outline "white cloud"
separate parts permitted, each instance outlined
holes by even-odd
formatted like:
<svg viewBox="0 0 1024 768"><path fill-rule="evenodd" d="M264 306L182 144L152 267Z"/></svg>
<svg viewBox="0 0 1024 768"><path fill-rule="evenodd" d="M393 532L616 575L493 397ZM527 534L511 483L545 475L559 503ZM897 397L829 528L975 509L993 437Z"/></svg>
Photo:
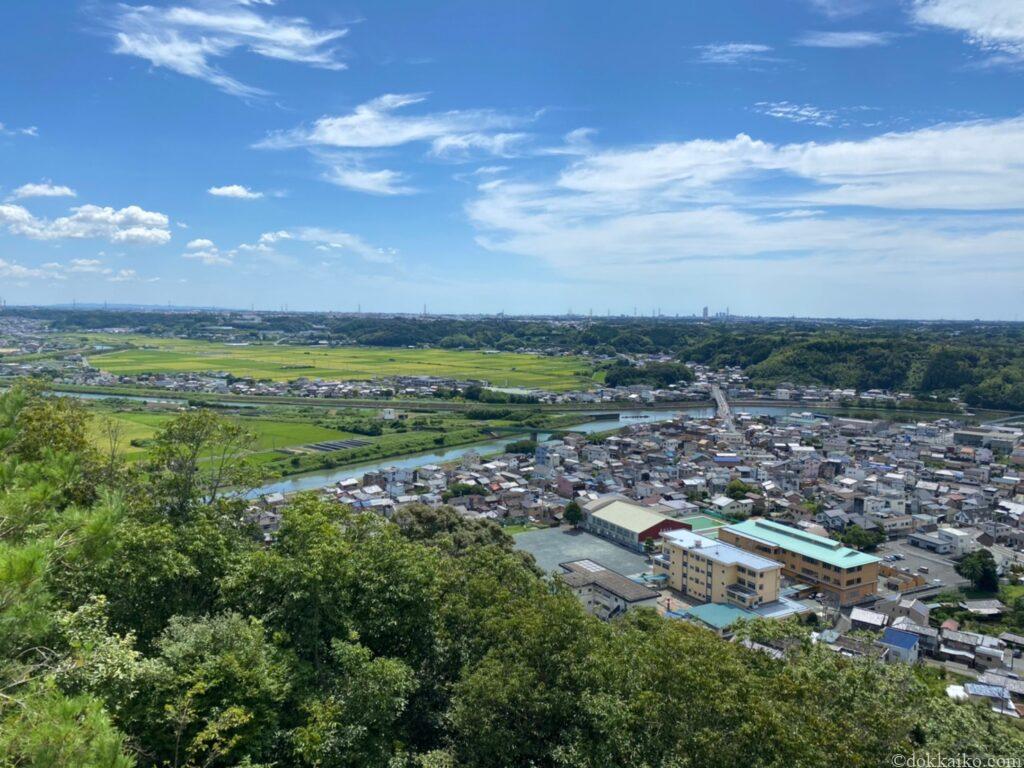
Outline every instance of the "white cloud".
<svg viewBox="0 0 1024 768"><path fill-rule="evenodd" d="M109 274L112 270L103 266L103 262L98 259L80 259L72 259L67 269L68 272L90 274Z"/></svg>
<svg viewBox="0 0 1024 768"><path fill-rule="evenodd" d="M424 102L426 98L423 94L386 94L358 106L348 115L320 117L311 126L273 133L256 146L263 148L324 147L341 149L393 147L414 142L432 142L449 139L463 134L478 135L520 124L521 120L489 110L459 110L410 116L395 114L396 110Z"/></svg>
<svg viewBox="0 0 1024 768"><path fill-rule="evenodd" d="M699 52L698 61L709 64L725 64L730 65L752 60L764 59L767 53L773 49L769 46L755 43L732 42L697 46Z"/></svg>
<svg viewBox="0 0 1024 768"><path fill-rule="evenodd" d="M320 251L337 251L355 254L366 261L381 263L393 262L396 252L392 249L377 248L367 243L357 235L338 230L319 227L302 227L289 230L280 230L261 234L256 244L243 244L238 247L238 251L261 254L267 257L276 255L275 246L287 241L310 244Z"/></svg>
<svg viewBox="0 0 1024 768"><path fill-rule="evenodd" d="M141 278L134 269L122 269L117 271L105 266L100 259L75 258L66 264L55 262L45 263L37 267L29 267L0 259L0 277L19 279L65 280L70 276L93 275L103 277L112 282L156 282L159 278Z"/></svg>
<svg viewBox="0 0 1024 768"><path fill-rule="evenodd" d="M785 101L777 102L757 102L754 107L755 111L765 115L798 123L806 123L821 127L827 127L833 125L839 116L836 111L805 104L795 104Z"/></svg>
<svg viewBox="0 0 1024 768"><path fill-rule="evenodd" d="M0 258L0 277L15 279L41 279L54 278L55 275L51 269L29 267Z"/></svg>
<svg viewBox="0 0 1024 768"><path fill-rule="evenodd" d="M198 238L192 240L187 243L186 248L189 250L200 250L214 248L215 246L211 240L204 238Z"/></svg>
<svg viewBox="0 0 1024 768"><path fill-rule="evenodd" d="M568 166L559 177L559 186L582 192L622 192L654 190L674 199L732 199L728 184L780 173L804 184L785 196L817 205L870 205L909 209L936 208L982 210L990 208L1014 208L1024 205L1024 166L1020 161L1024 137L1024 118L951 124L902 133L888 133L861 141L814 142L776 145L741 134L729 140L700 140L597 152Z"/></svg>
<svg viewBox="0 0 1024 768"><path fill-rule="evenodd" d="M833 19L853 16L864 12L867 8L868 3L863 0L809 0L811 6L828 17Z"/></svg>
<svg viewBox="0 0 1024 768"><path fill-rule="evenodd" d="M160 281L158 277L144 278L139 275L135 269L121 269L110 277L109 276L108 281L117 283L124 282L144 282L151 283Z"/></svg>
<svg viewBox="0 0 1024 768"><path fill-rule="evenodd" d="M810 31L798 38L797 43L802 46L824 48L858 48L887 45L893 40L893 35L887 32L867 31Z"/></svg>
<svg viewBox="0 0 1024 768"><path fill-rule="evenodd" d="M198 250L191 250L181 255L183 258L197 261L206 266L225 266L233 264L233 252L222 253L215 247L211 247Z"/></svg>
<svg viewBox="0 0 1024 768"><path fill-rule="evenodd" d="M465 161L479 155L506 157L519 154L520 148L529 138L528 134L510 130L533 119L502 114L488 109L456 110L419 114L401 114L397 111L426 102L423 94L385 94L355 107L351 113L338 116L323 116L310 125L271 133L254 146L266 149L306 148L324 168L323 178L333 184L361 192L380 195L410 194L416 191L403 171L368 167L368 159L384 150L410 144L425 144L429 157Z"/></svg>
<svg viewBox="0 0 1024 768"><path fill-rule="evenodd" d="M280 230L278 231L262 233L259 239L259 243L272 244L284 240L292 239L292 235L286 230Z"/></svg>
<svg viewBox="0 0 1024 768"><path fill-rule="evenodd" d="M0 121L0 136L19 136L38 137L38 131L36 127L32 126L20 128L9 127Z"/></svg>
<svg viewBox="0 0 1024 768"><path fill-rule="evenodd" d="M499 157L510 157L516 154L516 148L528 139L528 134L517 132L509 132L490 134L473 132L465 134L454 134L438 137L431 143L431 154L438 157L464 157L470 155L475 149Z"/></svg>
<svg viewBox="0 0 1024 768"><path fill-rule="evenodd" d="M914 20L922 24L941 27L964 34L968 41L991 55L990 63L1024 63L1024 4L1017 0L915 0L912 12Z"/></svg>
<svg viewBox="0 0 1024 768"><path fill-rule="evenodd" d="M35 197L76 197L75 191L68 186L60 185L55 185L48 181L39 183L28 183L19 187L10 195L8 199L21 199Z"/></svg>
<svg viewBox="0 0 1024 768"><path fill-rule="evenodd" d="M263 193L251 190L243 185L233 184L232 185L218 186L212 187L207 190L210 195L221 197L226 197L238 199L253 200L263 198Z"/></svg>
<svg viewBox="0 0 1024 768"><path fill-rule="evenodd" d="M334 44L348 32L343 29L316 29L304 18L274 17L253 9L254 5L272 5L241 0L221 0L217 2L199 2L192 5L173 5L165 7L121 5L111 23L115 41L115 52L144 58L154 66L166 68L183 75L204 80L233 95L244 96L263 95L264 91L244 84L215 66L211 60L227 57L241 48L261 57L305 64L324 69L339 70L345 67Z"/></svg>
<svg viewBox="0 0 1024 768"><path fill-rule="evenodd" d="M376 248L365 242L361 237L342 231L312 227L296 229L292 234L295 239L301 241L313 244L327 250L335 250L353 253L366 261L380 263L389 263L394 261L396 253L393 249Z"/></svg>
<svg viewBox="0 0 1024 768"><path fill-rule="evenodd" d="M148 211L134 205L119 209L89 205L71 208L71 215L54 219L37 218L21 205L1 204L0 209L0 225L5 225L11 233L41 240L103 238L115 243L164 244L170 240L169 219L165 214Z"/></svg>
<svg viewBox="0 0 1024 768"><path fill-rule="evenodd" d="M360 192L379 195L400 195L416 193L416 189L406 184L406 174L389 169L371 170L365 169L360 158L352 156L335 156L329 160L327 156L320 156L320 161L325 167L323 178L332 184Z"/></svg>
<svg viewBox="0 0 1024 768"><path fill-rule="evenodd" d="M861 141L813 142L778 145L741 135L729 140L703 140L598 150L566 165L556 177L530 183L493 181L480 185L478 196L467 205L467 214L480 231L479 242L489 249L539 258L564 274L582 274L625 284L646 280L671 281L676 270L689 261L803 261L821 270L844 269L847 276L864 274L864 269L927 269L984 263L994 269L1021 269L1018 244L1024 236L1024 119L941 125L917 131L885 134Z"/></svg>
<svg viewBox="0 0 1024 768"><path fill-rule="evenodd" d="M570 131L564 135L562 145L541 149L537 154L546 155L554 155L581 156L589 154L594 150L590 139L597 133L594 128L582 127Z"/></svg>

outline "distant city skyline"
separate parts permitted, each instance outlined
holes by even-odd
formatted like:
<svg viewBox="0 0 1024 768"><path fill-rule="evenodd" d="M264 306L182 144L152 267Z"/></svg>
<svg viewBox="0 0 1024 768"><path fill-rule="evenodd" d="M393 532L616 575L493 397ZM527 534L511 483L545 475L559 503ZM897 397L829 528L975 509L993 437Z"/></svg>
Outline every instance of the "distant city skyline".
<svg viewBox="0 0 1024 768"><path fill-rule="evenodd" d="M1016 320L1024 291L1024 6L1017 0L794 0L700 3L392 2L365 5L321 0L54 0L0 7L0 35L9 74L0 85L0 296L10 305L113 304L403 313L561 315L571 307L582 314L706 316L732 311L750 317Z"/></svg>

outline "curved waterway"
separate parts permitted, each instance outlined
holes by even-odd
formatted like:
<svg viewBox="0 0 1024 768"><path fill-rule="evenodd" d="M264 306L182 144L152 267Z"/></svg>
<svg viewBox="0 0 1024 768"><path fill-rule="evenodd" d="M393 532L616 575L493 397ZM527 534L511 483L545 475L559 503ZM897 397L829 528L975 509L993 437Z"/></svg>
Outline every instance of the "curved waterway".
<svg viewBox="0 0 1024 768"><path fill-rule="evenodd" d="M179 398L151 396L112 394L88 392L66 391L53 391L45 394L58 397L68 397L86 400L121 400L150 403L162 404L185 405L188 401Z"/></svg>
<svg viewBox="0 0 1024 768"><path fill-rule="evenodd" d="M481 455L500 453L509 442L530 437L530 433L525 432L520 435L510 435L494 440L473 443L432 452L414 454L384 459L373 462L301 474L277 480L254 491L251 495L256 496L276 492L289 493L325 487L350 478L358 478L365 474L389 468L414 469L428 465L452 462L471 452ZM618 419L597 419L560 430L588 434L602 432L634 425L672 420L684 414L692 418L712 418L715 412L714 407L694 407L672 411L658 410L608 410L618 413ZM783 415L793 412L793 408L767 407L750 407L742 411L754 415ZM538 439L542 441L550 438L551 432L538 432Z"/></svg>
<svg viewBox="0 0 1024 768"><path fill-rule="evenodd" d="M499 438L428 452L403 455L334 469L309 472L284 478L267 484L251 492L250 497L276 492L290 493L329 486L341 481L388 468L414 469L428 465L452 462L471 452L481 455L500 453L508 443L532 436L530 431L519 434L511 434ZM675 410L630 410L610 408L602 412L618 414L618 419L596 419L559 430L587 434L598 433L641 424L668 421L683 415L693 418L712 418L716 412L714 406L682 408ZM89 400L118 399L140 402L183 405L188 402L183 398L74 392L62 392L58 394ZM767 415L786 415L795 411L794 407L764 406L749 406L737 410L754 416ZM261 404L249 403L223 402L224 406L247 407L261 407ZM542 441L551 438L552 431L537 432L537 438Z"/></svg>
<svg viewBox="0 0 1024 768"><path fill-rule="evenodd" d="M59 391L47 393L55 396L70 397L88 400L122 400L138 402L173 405L186 405L189 400L180 398L170 397L131 395L96 393L92 392ZM265 407L264 404L235 401L210 401L210 405L217 405L229 408L256 408Z"/></svg>

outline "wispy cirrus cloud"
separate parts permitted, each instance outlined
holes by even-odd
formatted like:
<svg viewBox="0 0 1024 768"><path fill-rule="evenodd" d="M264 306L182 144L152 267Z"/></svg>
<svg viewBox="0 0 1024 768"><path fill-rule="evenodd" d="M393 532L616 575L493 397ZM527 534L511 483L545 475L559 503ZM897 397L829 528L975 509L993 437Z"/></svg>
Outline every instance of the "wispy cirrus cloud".
<svg viewBox="0 0 1024 768"><path fill-rule="evenodd" d="M418 142L428 143L435 148L462 141L468 147L473 141L485 146L484 136L492 143L484 149L492 149L496 130L510 128L523 123L523 119L484 109L454 110L414 115L397 113L401 109L426 102L425 94L386 94L361 104L347 115L321 117L311 125L272 133L256 145L260 148L281 149L300 147L321 147L339 149L382 149Z"/></svg>
<svg viewBox="0 0 1024 768"><path fill-rule="evenodd" d="M257 56L332 70L345 69L335 43L347 33L347 29L316 29L306 18L274 16L256 6L270 7L273 3L248 0L198 0L192 3L157 7L152 5L120 5L109 23L115 42L114 52L146 59L153 65L208 82L232 95L247 97L266 95L266 91L243 83L216 66L215 62L243 49Z"/></svg>
<svg viewBox="0 0 1024 768"><path fill-rule="evenodd" d="M0 136L9 136L13 137L17 136L38 137L38 130L35 126L21 127L11 127L0 121Z"/></svg>
<svg viewBox="0 0 1024 768"><path fill-rule="evenodd" d="M853 31L808 31L796 39L798 45L808 47L841 49L846 48L859 48L889 45L895 37L892 33L875 31L857 30Z"/></svg>
<svg viewBox="0 0 1024 768"><path fill-rule="evenodd" d="M698 45L698 62L708 64L732 65L751 61L764 60L772 50L771 46L756 43L742 42L721 43Z"/></svg>
<svg viewBox="0 0 1024 768"><path fill-rule="evenodd" d="M809 0L809 4L816 10L820 12L829 18L834 19L845 18L863 13L869 6L868 0Z"/></svg>
<svg viewBox="0 0 1024 768"><path fill-rule="evenodd" d="M1017 0L914 0L911 13L914 20L919 23L962 33L968 41L989 55L988 64L1024 64L1024 4Z"/></svg>
<svg viewBox="0 0 1024 768"><path fill-rule="evenodd" d="M404 110L427 101L424 94L386 94L356 106L349 114L321 117L309 125L271 133L254 146L258 148L277 150L304 148L324 167L323 178L333 184L364 193L383 195L411 194L416 191L406 172L372 166L371 161L385 151L408 145L423 145L427 158L466 161L478 156L507 157L514 156L529 139L529 134L511 129L525 124L532 118L510 115L486 109L454 110L408 114Z"/></svg>
<svg viewBox="0 0 1024 768"><path fill-rule="evenodd" d="M761 114L798 123L805 123L821 127L830 127L837 121L839 116L837 111L806 104L796 104L786 101L776 102L757 102L754 107L755 111Z"/></svg>
<svg viewBox="0 0 1024 768"><path fill-rule="evenodd" d="M397 254L396 249L373 247L360 237L343 231L316 227L304 227L297 229L290 233L292 239L313 244L318 251L333 251L353 254L368 262L377 263L393 263Z"/></svg>
<svg viewBox="0 0 1024 768"><path fill-rule="evenodd" d="M328 154L316 155L323 168L322 178L332 184L355 191L369 194L387 196L412 194L418 191L407 183L407 177L405 173L389 169L369 169L365 167L363 159L351 154Z"/></svg>

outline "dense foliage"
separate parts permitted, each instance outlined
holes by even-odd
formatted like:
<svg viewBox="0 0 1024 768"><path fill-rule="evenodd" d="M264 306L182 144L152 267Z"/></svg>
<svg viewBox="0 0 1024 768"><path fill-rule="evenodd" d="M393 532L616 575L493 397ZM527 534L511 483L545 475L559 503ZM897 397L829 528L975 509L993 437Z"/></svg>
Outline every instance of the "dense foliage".
<svg viewBox="0 0 1024 768"><path fill-rule="evenodd" d="M127 768L135 766L361 766L374 767L641 766L876 766L912 749L1005 756L1024 752L1022 732L979 705L954 703L931 691L911 668L850 660L804 642L781 661L689 625L641 612L607 625L585 614L575 597L541 577L495 524L463 520L450 509L404 508L392 522L304 495L288 506L274 543L266 545L243 523L243 502L223 489L249 478L244 462L218 442L240 443L213 412L185 412L159 434L160 450L142 466L125 466L91 450L84 415L74 403L35 395L21 386L0 397L0 766Z"/></svg>
<svg viewBox="0 0 1024 768"><path fill-rule="evenodd" d="M999 584L998 568L994 557L990 550L982 548L965 556L956 566L957 573L970 581L975 589L987 592L997 592Z"/></svg>
<svg viewBox="0 0 1024 768"><path fill-rule="evenodd" d="M626 386L634 384L645 384L660 387L666 387L673 384L691 382L695 378L692 370L682 363L662 363L654 362L640 366L624 364L617 364L608 368L605 375L605 383L611 386Z"/></svg>

